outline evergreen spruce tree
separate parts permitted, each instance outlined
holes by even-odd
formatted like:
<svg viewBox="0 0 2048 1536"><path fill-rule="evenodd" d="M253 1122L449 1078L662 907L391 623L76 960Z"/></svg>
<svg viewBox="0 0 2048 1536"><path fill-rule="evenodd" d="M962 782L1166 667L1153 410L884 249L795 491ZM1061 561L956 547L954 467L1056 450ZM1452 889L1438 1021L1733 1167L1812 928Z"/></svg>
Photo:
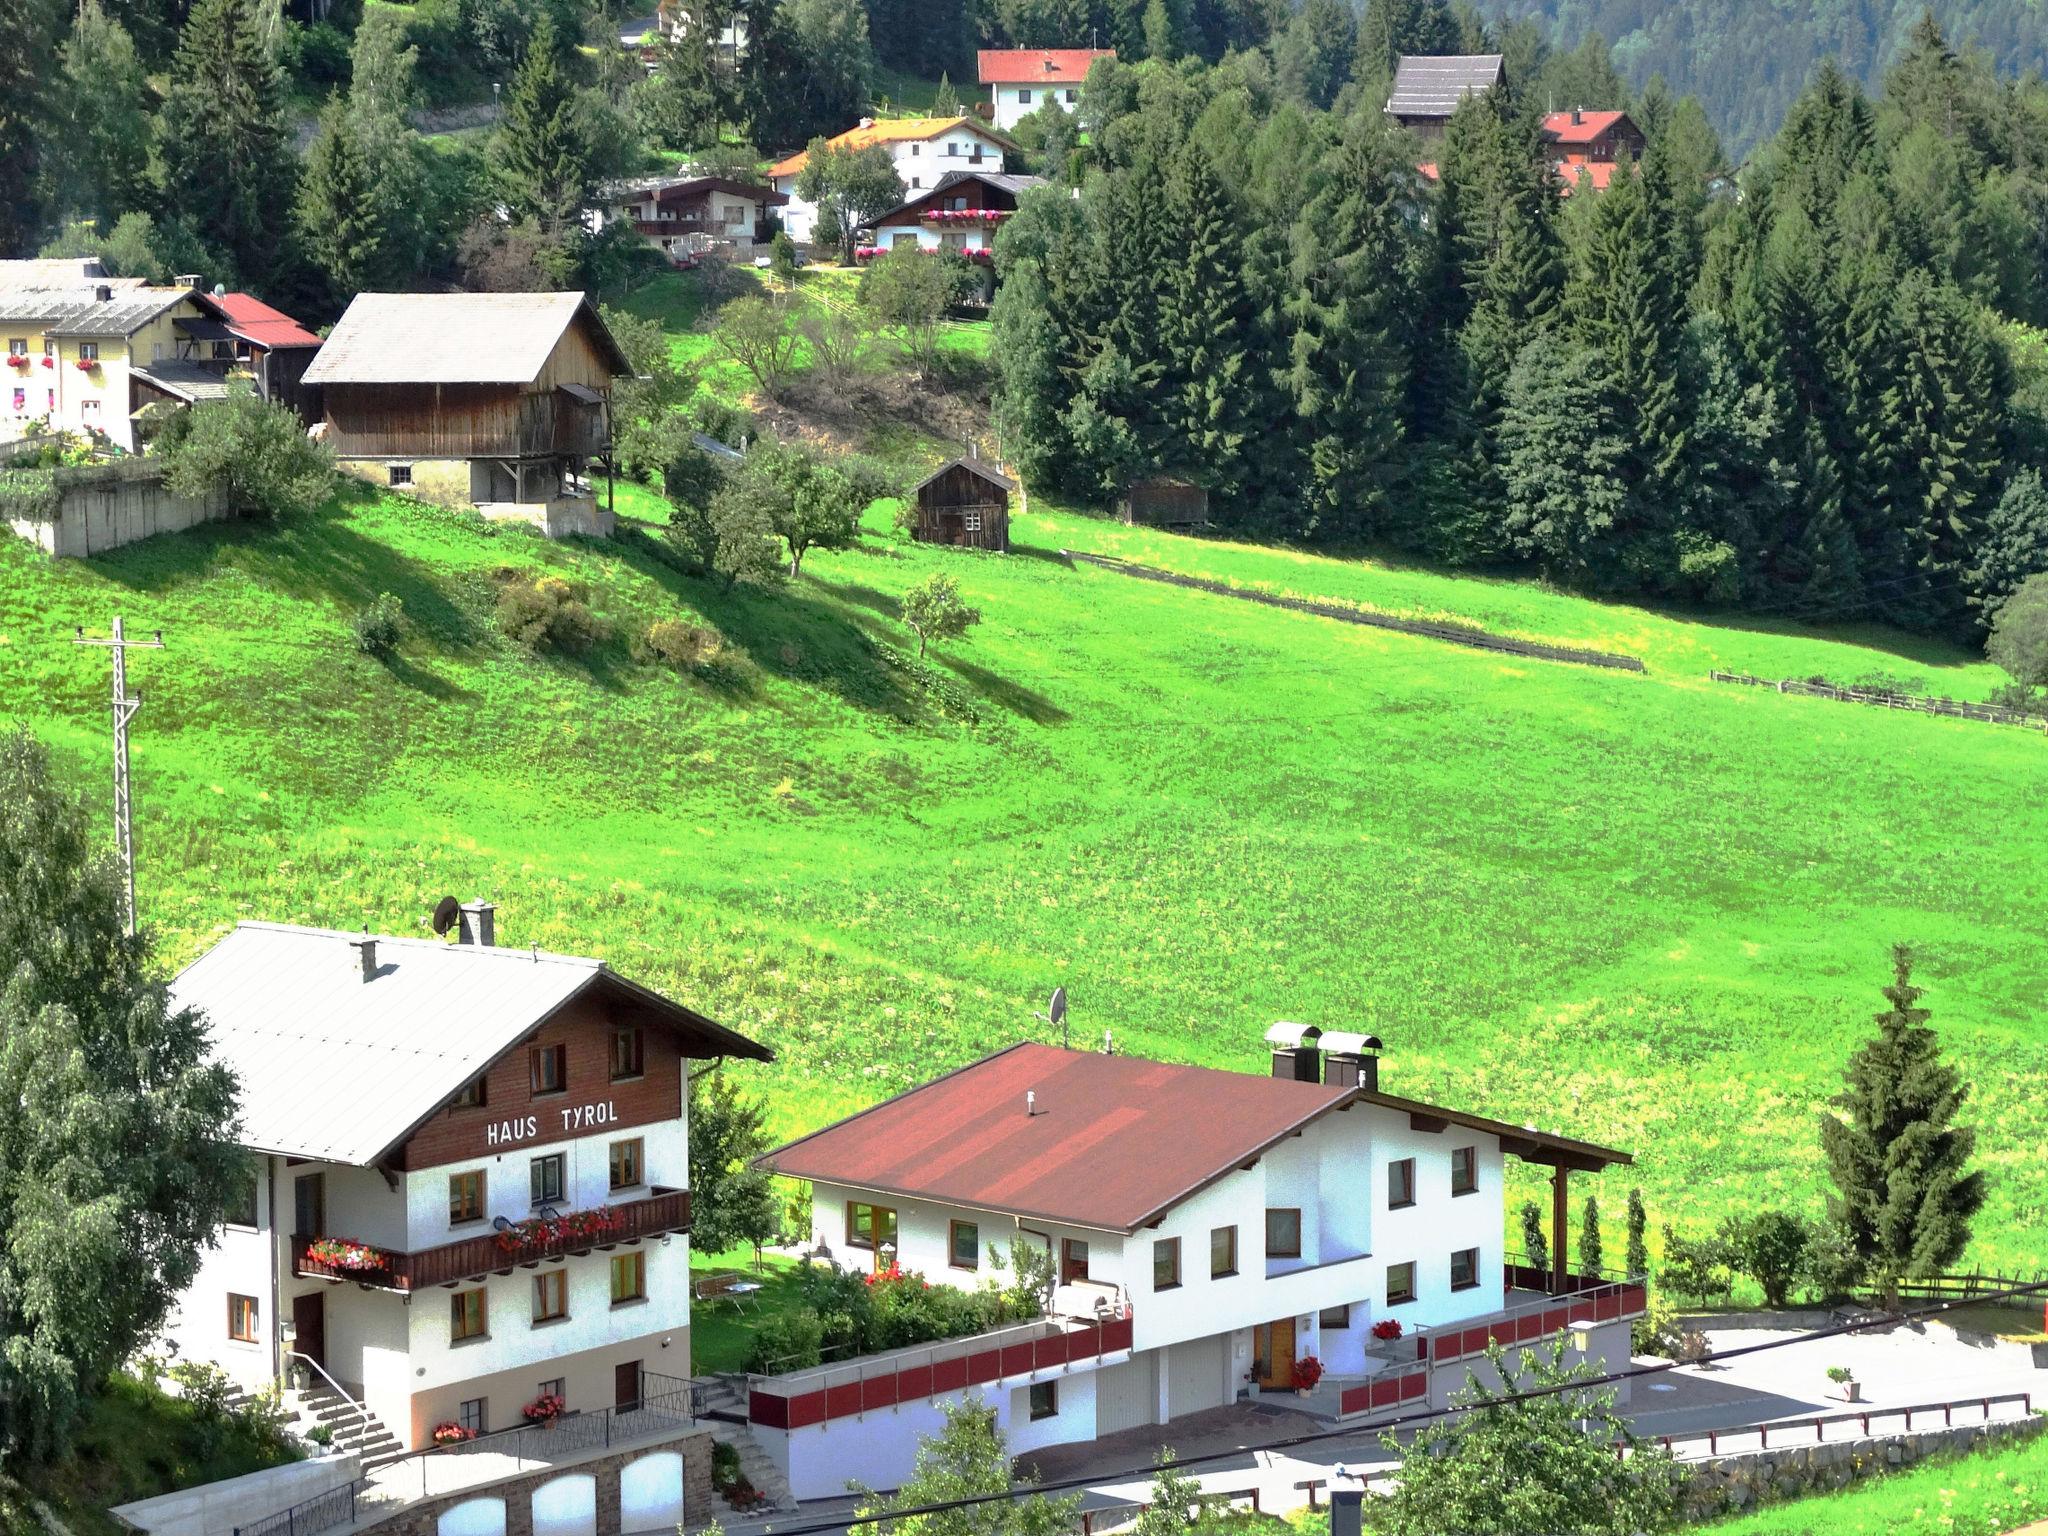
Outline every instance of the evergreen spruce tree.
<svg viewBox="0 0 2048 1536"><path fill-rule="evenodd" d="M1876 168L1875 118L1869 103L1859 88L1830 60L1824 60L1789 114L1775 142L1776 161L1771 190L1779 209L1797 208L1814 227L1832 229L1835 206L1851 177Z"/></svg>
<svg viewBox="0 0 2048 1536"><path fill-rule="evenodd" d="M1866 1272L1879 1284L1888 1307L1896 1307L1899 1281L1939 1274L1959 1258L1969 1241L1971 1223L1986 1198L1985 1175L1967 1167L1975 1146L1975 1130L1954 1123L1970 1092L1955 1069L1944 1060L1926 1008L1917 1006L1923 990L1911 984L1912 953L1904 944L1893 949L1893 982L1884 990L1890 1006L1875 1016L1879 1033L1853 1053L1845 1072L1845 1088L1833 1101L1840 1113L1822 1115L1821 1144L1839 1196L1831 1204Z"/></svg>
<svg viewBox="0 0 2048 1536"><path fill-rule="evenodd" d="M1530 1267L1546 1273L1550 1270L1549 1252L1540 1209L1534 1201L1525 1201L1521 1207L1519 1215L1523 1254Z"/></svg>
<svg viewBox="0 0 2048 1536"><path fill-rule="evenodd" d="M389 271L376 182L345 103L338 97L324 110L304 164L296 209L302 248L310 263L326 277L333 298L342 305L356 293L381 287Z"/></svg>
<svg viewBox="0 0 2048 1536"><path fill-rule="evenodd" d="M14 256L32 250L45 220L39 193L43 155L50 146L51 83L47 63L60 31L63 8L56 0L0 0L0 71L0 256Z"/></svg>
<svg viewBox="0 0 2048 1536"><path fill-rule="evenodd" d="M660 147L683 151L702 149L716 143L733 105L726 76L714 50L715 34L708 24L666 29L657 44L653 71L634 91L635 110L642 131Z"/></svg>
<svg viewBox="0 0 2048 1536"><path fill-rule="evenodd" d="M951 82L949 73L942 70L930 109L931 116L946 118L958 117L964 110L959 96Z"/></svg>
<svg viewBox="0 0 2048 1536"><path fill-rule="evenodd" d="M246 281L274 277L283 267L296 178L284 108L282 73L263 36L252 0L198 0L182 31L157 129L166 208L227 252Z"/></svg>
<svg viewBox="0 0 2048 1536"><path fill-rule="evenodd" d="M1379 528L1401 475L1410 361L1403 347L1403 329L1414 319L1420 234L1406 214L1416 193L1405 138L1374 105L1356 112L1326 162L1322 187L1296 226L1294 268L1287 310L1292 324L1288 382L1306 441L1302 526L1339 539L1368 536Z"/></svg>
<svg viewBox="0 0 2048 1536"><path fill-rule="evenodd" d="M1522 350L1509 376L1499 430L1500 471L1504 487L1504 534L1515 553L1538 564L1548 576L1572 583L1597 583L1610 578L1615 531L1628 515L1631 494L1627 427L1604 360L1556 327L1541 332Z"/></svg>
<svg viewBox="0 0 2048 1536"><path fill-rule="evenodd" d="M63 116L62 130L49 136L43 160L47 205L66 216L93 218L102 230L110 230L122 214L142 208L147 201L150 97L140 59L128 32L94 0L86 0L59 55L60 90L55 94Z"/></svg>
<svg viewBox="0 0 2048 1536"><path fill-rule="evenodd" d="M1359 22L1354 74L1362 81L1369 83L1391 81L1399 54L1408 50L1406 45L1415 25L1417 0L1366 0Z"/></svg>
<svg viewBox="0 0 2048 1536"><path fill-rule="evenodd" d="M1223 498L1235 500L1245 481L1244 453L1262 418L1253 345L1252 303L1247 284L1243 238L1246 210L1199 140L1191 135L1176 154L1170 189L1172 211L1183 245L1161 325L1167 353L1166 370L1179 412L1173 426L1178 441L1167 457Z"/></svg>
<svg viewBox="0 0 2048 1536"><path fill-rule="evenodd" d="M507 96L497 142L500 171L507 202L515 217L531 219L550 243L561 243L573 236L590 188L587 135L579 98L558 57L557 35L551 14L543 8Z"/></svg>
<svg viewBox="0 0 2048 1536"><path fill-rule="evenodd" d="M1304 0L1275 47L1275 65L1279 88L1288 99L1326 110L1351 74L1357 39L1357 23L1344 0Z"/></svg>
<svg viewBox="0 0 2048 1536"><path fill-rule="evenodd" d="M1601 1273L1603 1265L1603 1254L1597 1197L1589 1195L1584 1203L1577 1259L1579 1273L1586 1278L1597 1278Z"/></svg>

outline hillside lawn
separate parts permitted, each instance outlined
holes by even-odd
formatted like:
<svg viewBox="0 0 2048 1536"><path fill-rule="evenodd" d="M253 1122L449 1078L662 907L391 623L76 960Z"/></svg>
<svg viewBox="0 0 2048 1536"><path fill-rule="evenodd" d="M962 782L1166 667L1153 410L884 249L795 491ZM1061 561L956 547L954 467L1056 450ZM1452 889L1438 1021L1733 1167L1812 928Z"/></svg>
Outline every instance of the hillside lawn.
<svg viewBox="0 0 2048 1536"><path fill-rule="evenodd" d="M1810 1496L1690 1529L1716 1536L2002 1536L2048 1517L2048 1440L2037 1434L2018 1444L2008 1444L1967 1455L1940 1458L1833 1493Z"/></svg>
<svg viewBox="0 0 2048 1536"><path fill-rule="evenodd" d="M497 899L505 943L596 954L773 1045L781 1064L747 1071L794 1133L1037 1030L1030 1011L1064 982L1076 1041L1262 1072L1264 1026L1280 1017L1368 1027L1387 1039L1386 1086L1635 1149L1640 1167L1597 1181L1615 1235L1627 1184L1644 1184L1655 1220L1694 1225L1769 1203L1820 1209L1816 1113L1877 1006L1892 940L1918 944L1936 1023L1972 1078L1992 1192L1971 1262L2032 1266L2048 1224L2030 1170L2044 1137L2038 893L2048 814L2029 791L2047 749L2038 734L1708 684L1708 662L1763 671L1928 670L1957 692L1984 682L1981 663L1881 635L1711 623L1492 584L1132 532L1068 513L1019 512L1007 558L909 545L877 506L859 549L807 559L805 577L782 594L726 593L675 571L643 534L611 546L563 543L359 491L305 522L216 526L86 562L46 563L19 540L0 541L0 716L28 723L98 805L107 801L106 658L69 644L73 625L164 628L169 649L133 663L147 702L134 728L141 904L175 966L244 917L415 932L443 893ZM1057 548L1097 548L1434 611L1643 654L1645 677L1505 658L1066 566ZM493 628L494 571L577 580L622 636L581 660L523 656ZM899 593L931 570L953 571L986 622L921 668L895 613ZM706 678L632 663L623 632L667 615L714 624L731 644ZM412 632L388 666L352 650L348 615L386 589L403 599Z"/></svg>

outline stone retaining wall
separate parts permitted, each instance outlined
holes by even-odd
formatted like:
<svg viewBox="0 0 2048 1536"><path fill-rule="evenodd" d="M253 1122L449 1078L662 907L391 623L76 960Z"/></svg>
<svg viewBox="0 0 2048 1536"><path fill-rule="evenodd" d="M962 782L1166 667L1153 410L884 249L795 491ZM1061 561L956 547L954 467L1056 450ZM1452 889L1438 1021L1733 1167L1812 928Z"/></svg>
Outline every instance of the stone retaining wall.
<svg viewBox="0 0 2048 1536"><path fill-rule="evenodd" d="M699 1428L674 1439L649 1442L585 1459L553 1463L494 1482L424 1499L384 1521L360 1527L353 1536L436 1536L442 1513L478 1498L501 1499L505 1502L505 1536L533 1536L532 1494L544 1485L567 1475L595 1476L596 1486L596 1527L598 1536L621 1536L620 1470L652 1453L682 1454L685 1524L694 1528L708 1523L726 1510L712 1483L712 1435Z"/></svg>
<svg viewBox="0 0 2048 1536"><path fill-rule="evenodd" d="M2048 1429L2048 1418L2035 1418L1926 1430L1873 1439L1778 1447L1692 1463L1685 1503L1688 1518L1701 1519L1802 1495L1837 1490L1874 1474L1904 1468L1936 1455L1980 1448L1994 1443L2030 1437Z"/></svg>
<svg viewBox="0 0 2048 1536"><path fill-rule="evenodd" d="M198 499L175 496L165 488L163 465L147 459L127 458L104 464L58 468L53 473L59 508L50 521L12 520L8 526L56 559L95 556L160 533L180 531L229 516L229 502L224 491Z"/></svg>

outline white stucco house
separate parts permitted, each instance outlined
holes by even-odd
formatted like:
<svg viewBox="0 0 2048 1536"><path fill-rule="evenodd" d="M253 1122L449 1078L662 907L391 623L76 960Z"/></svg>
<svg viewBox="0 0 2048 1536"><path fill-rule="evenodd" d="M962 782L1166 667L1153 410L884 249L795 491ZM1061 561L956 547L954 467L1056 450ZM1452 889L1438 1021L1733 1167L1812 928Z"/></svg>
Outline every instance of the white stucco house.
<svg viewBox="0 0 2048 1536"><path fill-rule="evenodd" d="M946 172L931 191L910 197L903 205L876 219L872 227L875 248L884 251L907 245L926 250L955 250L963 253L992 251L999 228L1016 210L1023 192L1046 184L1042 177L995 172Z"/></svg>
<svg viewBox="0 0 2048 1536"><path fill-rule="evenodd" d="M660 1402L686 1414L690 1316L687 1074L689 1062L727 1056L770 1059L765 1049L590 959L495 946L492 907L462 907L458 942L243 922L174 980L172 1002L204 1012L214 1055L237 1075L247 1181L243 1199L164 1330L178 1358L212 1361L248 1391L297 1377L309 1407L352 1405L337 1442L371 1456L421 1448L446 1424L478 1436L522 1426L524 1406L552 1396L570 1413L636 1412Z"/></svg>
<svg viewBox="0 0 2048 1536"><path fill-rule="evenodd" d="M934 187L949 173L971 171L1003 172L1005 153L1017 148L1009 139L975 117L959 116L943 118L864 119L855 127L827 141L831 147L856 149L879 144L887 149L909 198ZM775 163L767 173L772 189L789 197L782 213L784 228L793 240L809 241L815 238L817 207L796 194L796 183L809 159L808 148Z"/></svg>
<svg viewBox="0 0 2048 1536"><path fill-rule="evenodd" d="M1020 119L1038 110L1049 101L1070 112L1078 106L1080 90L1090 67L1097 59L1116 58L1114 49L1019 49L979 50L978 55L978 79L988 90L996 128L1012 132Z"/></svg>
<svg viewBox="0 0 2048 1536"><path fill-rule="evenodd" d="M801 1499L840 1492L849 1476L886 1488L909 1472L918 1442L941 1425L943 1404L976 1392L995 1409L1013 1453L1169 1421L1258 1392L1293 1392L1299 1361L1314 1356L1324 1377L1317 1393L1331 1417L1364 1419L1427 1401L1445 1405L1491 1338L1522 1343L1571 1328L1585 1357L1626 1361L1629 1321L1645 1304L1640 1280L1541 1274L1512 1266L1504 1252L1503 1160L1511 1156L1551 1167L1560 1205L1568 1174L1629 1162L1626 1152L1384 1093L1377 1086L1377 1041L1290 1024L1274 1026L1273 1076L1258 1076L1021 1043L768 1154L761 1166L813 1182L815 1243L831 1263L915 1271L931 1282L974 1288L993 1276L1013 1237L1046 1248L1058 1267L1048 1316L1021 1328L751 1381L749 1420Z"/></svg>

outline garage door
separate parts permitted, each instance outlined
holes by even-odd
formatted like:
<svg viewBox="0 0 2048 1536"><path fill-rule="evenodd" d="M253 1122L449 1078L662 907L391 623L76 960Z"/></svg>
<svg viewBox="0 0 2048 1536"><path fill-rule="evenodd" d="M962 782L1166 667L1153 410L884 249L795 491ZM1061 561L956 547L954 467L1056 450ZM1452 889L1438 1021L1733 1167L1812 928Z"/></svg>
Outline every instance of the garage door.
<svg viewBox="0 0 2048 1536"><path fill-rule="evenodd" d="M1155 1423L1157 1398L1155 1353L1147 1351L1122 1364L1105 1368L1097 1372L1097 1437L1121 1430Z"/></svg>
<svg viewBox="0 0 2048 1536"><path fill-rule="evenodd" d="M1225 1353L1228 1343L1228 1335L1216 1335L1173 1345L1166 1352L1167 1387L1169 1419L1223 1405L1225 1401Z"/></svg>

